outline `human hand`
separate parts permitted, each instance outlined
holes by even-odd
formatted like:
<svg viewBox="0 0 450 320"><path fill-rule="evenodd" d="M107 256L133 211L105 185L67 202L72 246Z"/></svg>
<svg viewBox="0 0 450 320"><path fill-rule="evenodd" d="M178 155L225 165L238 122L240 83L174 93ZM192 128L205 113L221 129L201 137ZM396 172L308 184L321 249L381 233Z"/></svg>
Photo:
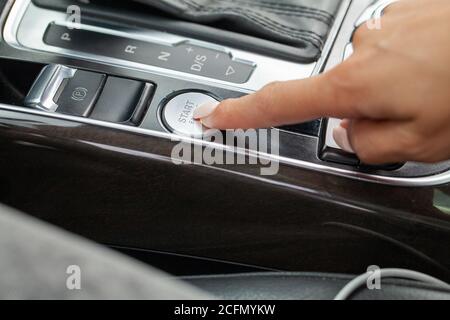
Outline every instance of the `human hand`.
<svg viewBox="0 0 450 320"><path fill-rule="evenodd" d="M381 21L381 29L369 29L366 23L356 31L353 41L354 53L350 58L328 72L308 79L271 83L256 93L237 99L227 99L216 105L203 105L195 110L194 117L210 128L224 129L241 128L262 128L303 122L323 117L346 119L334 133L336 142L345 150L355 152L364 163L371 164L394 163L407 161L434 162L450 159L450 0L404 0L393 4L386 9Z"/></svg>

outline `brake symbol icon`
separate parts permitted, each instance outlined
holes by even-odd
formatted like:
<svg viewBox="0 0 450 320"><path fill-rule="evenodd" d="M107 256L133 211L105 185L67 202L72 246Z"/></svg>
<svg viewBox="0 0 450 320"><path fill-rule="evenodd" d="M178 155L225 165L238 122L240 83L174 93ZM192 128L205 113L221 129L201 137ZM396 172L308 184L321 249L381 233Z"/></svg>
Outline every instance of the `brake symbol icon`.
<svg viewBox="0 0 450 320"><path fill-rule="evenodd" d="M83 101L86 97L88 93L88 91L86 88L82 87L77 87L73 92L71 98L76 101Z"/></svg>

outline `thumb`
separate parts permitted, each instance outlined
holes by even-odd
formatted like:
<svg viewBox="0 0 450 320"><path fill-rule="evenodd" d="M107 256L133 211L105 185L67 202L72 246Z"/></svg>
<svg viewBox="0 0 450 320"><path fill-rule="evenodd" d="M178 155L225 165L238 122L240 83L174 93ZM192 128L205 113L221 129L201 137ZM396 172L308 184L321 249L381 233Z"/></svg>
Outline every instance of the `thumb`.
<svg viewBox="0 0 450 320"><path fill-rule="evenodd" d="M333 70L328 73L303 80L297 80L271 83L255 93L236 99L230 99L217 103L210 103L199 106L194 112L194 119L201 121L203 125L209 128L228 129L268 128L274 126L299 123L323 117L351 118L356 117L357 108L352 108L356 101L344 90L339 90L340 86L336 85L339 77L334 77Z"/></svg>

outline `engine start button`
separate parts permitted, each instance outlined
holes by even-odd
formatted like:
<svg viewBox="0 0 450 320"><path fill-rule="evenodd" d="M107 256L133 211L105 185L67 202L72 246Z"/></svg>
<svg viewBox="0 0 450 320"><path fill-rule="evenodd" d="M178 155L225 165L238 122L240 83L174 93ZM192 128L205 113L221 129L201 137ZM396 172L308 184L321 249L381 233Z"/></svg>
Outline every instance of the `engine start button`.
<svg viewBox="0 0 450 320"><path fill-rule="evenodd" d="M178 134L195 137L201 137L206 129L200 122L193 119L193 112L201 104L209 102L217 102L217 100L207 94L199 92L189 92L185 93L182 93L169 100L164 107L162 113L162 118L164 123L168 128L171 131Z"/></svg>

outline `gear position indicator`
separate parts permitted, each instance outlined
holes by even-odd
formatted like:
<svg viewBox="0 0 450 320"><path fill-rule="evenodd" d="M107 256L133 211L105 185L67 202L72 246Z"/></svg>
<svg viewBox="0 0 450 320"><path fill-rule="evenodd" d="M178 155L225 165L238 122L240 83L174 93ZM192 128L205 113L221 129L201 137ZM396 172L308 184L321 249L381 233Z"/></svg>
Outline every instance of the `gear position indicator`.
<svg viewBox="0 0 450 320"><path fill-rule="evenodd" d="M171 45L164 45L147 41L138 40L89 30L81 29L68 30L65 26L52 23L47 28L44 38L44 42L49 45L72 50L134 62L177 71L238 84L247 83L257 66L253 62L235 58L224 48L219 49L204 46L186 41Z"/></svg>

